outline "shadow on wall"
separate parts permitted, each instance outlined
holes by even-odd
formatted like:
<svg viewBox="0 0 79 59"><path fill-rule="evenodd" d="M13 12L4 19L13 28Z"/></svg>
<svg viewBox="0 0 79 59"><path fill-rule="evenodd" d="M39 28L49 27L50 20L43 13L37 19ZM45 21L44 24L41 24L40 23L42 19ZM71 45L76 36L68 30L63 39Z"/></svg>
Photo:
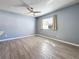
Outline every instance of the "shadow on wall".
<svg viewBox="0 0 79 59"><path fill-rule="evenodd" d="M63 9L56 12L54 12L52 13L38 18L36 22L37 22L37 34L40 34L51 37L55 36L59 38L61 38L61 40L67 41L73 43L79 44L79 4L76 4L76 5L66 8ZM45 30L41 30L41 23L42 19L50 17L54 16L52 15L57 15L57 23L58 23L57 27L57 31Z"/></svg>

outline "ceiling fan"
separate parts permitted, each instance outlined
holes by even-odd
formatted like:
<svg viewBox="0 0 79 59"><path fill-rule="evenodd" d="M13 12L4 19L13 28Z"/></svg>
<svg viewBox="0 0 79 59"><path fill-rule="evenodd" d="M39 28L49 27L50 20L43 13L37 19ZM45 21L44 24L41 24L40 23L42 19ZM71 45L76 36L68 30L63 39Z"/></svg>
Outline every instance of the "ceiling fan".
<svg viewBox="0 0 79 59"><path fill-rule="evenodd" d="M22 5L17 5L17 7L26 7L29 12L34 16L38 13L41 13L41 11L34 10L34 8L25 3L23 0L19 0L22 2Z"/></svg>

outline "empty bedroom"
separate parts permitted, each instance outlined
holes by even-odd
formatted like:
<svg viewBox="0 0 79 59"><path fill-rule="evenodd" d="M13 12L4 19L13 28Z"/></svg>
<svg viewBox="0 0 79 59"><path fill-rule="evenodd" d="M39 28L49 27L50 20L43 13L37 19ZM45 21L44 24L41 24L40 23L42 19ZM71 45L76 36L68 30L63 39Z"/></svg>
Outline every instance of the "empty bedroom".
<svg viewBox="0 0 79 59"><path fill-rule="evenodd" d="M79 0L0 0L0 59L79 59Z"/></svg>

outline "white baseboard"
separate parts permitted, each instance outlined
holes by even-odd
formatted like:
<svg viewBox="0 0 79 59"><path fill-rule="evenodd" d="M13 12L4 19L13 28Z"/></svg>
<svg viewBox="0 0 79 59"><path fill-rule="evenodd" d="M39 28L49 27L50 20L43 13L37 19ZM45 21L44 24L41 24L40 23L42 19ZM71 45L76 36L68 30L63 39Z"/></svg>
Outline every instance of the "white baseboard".
<svg viewBox="0 0 79 59"><path fill-rule="evenodd" d="M0 42L11 40L24 38L27 37L36 36L34 35L39 36L45 38L54 40L64 43L75 46L79 47L79 45L74 43L69 42L62 40L54 38L49 37L39 34L36 34L32 35L24 36L12 38L4 39L0 40Z"/></svg>
<svg viewBox="0 0 79 59"><path fill-rule="evenodd" d="M0 42L6 41L10 40L19 39L27 37L35 36L35 34L33 35L22 36L13 38L4 39L0 40Z"/></svg>
<svg viewBox="0 0 79 59"><path fill-rule="evenodd" d="M69 42L62 40L58 39L45 36L40 34L35 34L38 36L45 38L54 40L64 43L75 46L79 47L79 45L74 43Z"/></svg>

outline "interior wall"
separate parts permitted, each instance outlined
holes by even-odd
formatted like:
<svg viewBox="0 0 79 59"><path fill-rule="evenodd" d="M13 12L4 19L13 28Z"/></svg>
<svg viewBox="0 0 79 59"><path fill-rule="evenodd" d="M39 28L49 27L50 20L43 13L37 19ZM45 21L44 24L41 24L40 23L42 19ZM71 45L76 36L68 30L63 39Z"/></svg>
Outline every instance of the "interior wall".
<svg viewBox="0 0 79 59"><path fill-rule="evenodd" d="M36 23L37 21L36 25L37 24L36 28L37 30L36 29L37 32L35 33L40 34L51 37L56 37L60 39L61 40L63 40L74 43L79 44L79 4L76 4L76 5L66 8L63 9L55 12L53 12L44 16L37 18ZM42 21L41 23L42 19L50 17L54 16L52 15L57 15L57 31L45 30L41 29L41 25Z"/></svg>
<svg viewBox="0 0 79 59"><path fill-rule="evenodd" d="M3 39L12 38L24 36L33 35L35 32L35 18L34 17L26 16L21 15L14 13L3 11L1 9L0 14L0 31L4 31L4 35L0 36L0 39Z"/></svg>

